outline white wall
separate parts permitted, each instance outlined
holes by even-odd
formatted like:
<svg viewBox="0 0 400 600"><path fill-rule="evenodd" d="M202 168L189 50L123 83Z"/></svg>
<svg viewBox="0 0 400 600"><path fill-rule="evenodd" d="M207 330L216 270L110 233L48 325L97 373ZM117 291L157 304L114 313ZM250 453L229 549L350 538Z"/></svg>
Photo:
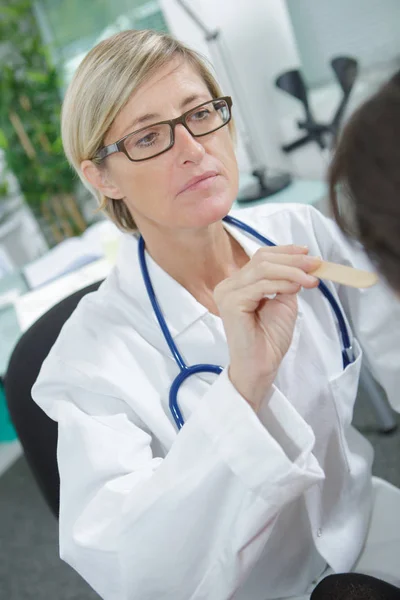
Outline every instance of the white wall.
<svg viewBox="0 0 400 600"><path fill-rule="evenodd" d="M348 55L357 57L363 70L370 69L390 61L400 60L400 0L336 0L332 1L298 0L287 0L288 9L298 41L299 52L302 58L306 79L310 85L320 85L332 81L332 72L329 64L332 57L339 55ZM318 52L314 51L317 46Z"/></svg>
<svg viewBox="0 0 400 600"><path fill-rule="evenodd" d="M270 167L287 167L291 162L280 150L282 136L279 121L279 93L274 86L274 80L280 72L299 66L299 60L291 25L284 0L187 0L189 5L210 29L219 28L235 74L234 84L235 93L224 80L224 72L219 61L215 46L206 43L202 33L175 0L159 0L171 31L178 39L182 40L212 59L218 78L222 82L224 91L232 94L236 108L235 115L240 133L240 119L238 119L238 108L243 105L247 110L246 124L251 137L253 146L262 163ZM244 136L240 135L240 143L238 155L240 167L244 170L248 169L244 148Z"/></svg>

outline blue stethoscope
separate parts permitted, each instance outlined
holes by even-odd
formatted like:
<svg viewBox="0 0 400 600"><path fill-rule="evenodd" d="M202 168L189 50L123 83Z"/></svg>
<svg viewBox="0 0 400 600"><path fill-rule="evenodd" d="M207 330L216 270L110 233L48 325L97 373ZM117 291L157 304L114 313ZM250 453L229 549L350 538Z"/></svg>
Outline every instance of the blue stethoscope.
<svg viewBox="0 0 400 600"><path fill-rule="evenodd" d="M156 296L150 277L145 258L145 244L143 238L140 236L138 248L140 266L143 278L150 301L161 330L171 352L180 370L179 374L175 378L171 386L169 396L169 406L173 417L178 428L181 429L184 424L184 419L178 404L177 395L180 387L187 378L198 373L213 373L219 375L224 369L220 366L209 364L198 364L190 366L186 365L172 337L167 325ZM348 330L343 314L336 300L326 285L320 280L319 288L330 304L339 324L342 349L343 369L353 362L354 358ZM245 223L231 216L226 216L223 220L227 223L235 226L249 234L268 246L273 246L277 245Z"/></svg>

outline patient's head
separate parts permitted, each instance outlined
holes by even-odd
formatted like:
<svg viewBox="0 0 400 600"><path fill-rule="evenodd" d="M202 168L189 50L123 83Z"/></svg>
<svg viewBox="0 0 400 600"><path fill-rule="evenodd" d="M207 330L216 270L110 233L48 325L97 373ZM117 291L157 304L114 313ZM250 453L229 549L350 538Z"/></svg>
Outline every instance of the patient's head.
<svg viewBox="0 0 400 600"><path fill-rule="evenodd" d="M353 114L342 133L329 172L330 199L334 215L341 228L352 237L358 238L374 263L393 288L400 294L400 71Z"/></svg>

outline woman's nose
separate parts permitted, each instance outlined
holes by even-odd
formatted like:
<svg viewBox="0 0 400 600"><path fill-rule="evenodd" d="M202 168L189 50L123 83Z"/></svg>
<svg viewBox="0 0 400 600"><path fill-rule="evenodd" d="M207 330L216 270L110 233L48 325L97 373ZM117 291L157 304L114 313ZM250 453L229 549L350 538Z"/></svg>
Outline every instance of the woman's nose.
<svg viewBox="0 0 400 600"><path fill-rule="evenodd" d="M205 147L188 131L184 125L178 124L175 128L175 142L174 144L181 158L182 162L190 161L191 162L199 162L203 157L205 153Z"/></svg>

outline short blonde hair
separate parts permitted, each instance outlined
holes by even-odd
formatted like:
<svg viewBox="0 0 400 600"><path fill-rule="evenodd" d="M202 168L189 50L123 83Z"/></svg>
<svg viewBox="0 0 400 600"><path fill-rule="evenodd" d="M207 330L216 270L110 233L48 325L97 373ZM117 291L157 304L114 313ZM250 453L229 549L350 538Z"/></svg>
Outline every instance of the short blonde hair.
<svg viewBox="0 0 400 600"><path fill-rule="evenodd" d="M91 186L83 176L80 166L82 161L86 159L92 160L104 144L105 137L116 117L127 102L134 91L152 76L156 72L175 58L180 58L194 67L203 79L213 99L222 96L222 92L205 59L198 53L167 34L149 30L127 30L114 35L96 45L86 56L79 66L66 92L62 110L62 137L65 154L84 184L97 197L100 207L120 229L130 232L137 232L137 227L124 201L104 197L100 192ZM231 133L234 138L234 126L232 120L229 125Z"/></svg>

